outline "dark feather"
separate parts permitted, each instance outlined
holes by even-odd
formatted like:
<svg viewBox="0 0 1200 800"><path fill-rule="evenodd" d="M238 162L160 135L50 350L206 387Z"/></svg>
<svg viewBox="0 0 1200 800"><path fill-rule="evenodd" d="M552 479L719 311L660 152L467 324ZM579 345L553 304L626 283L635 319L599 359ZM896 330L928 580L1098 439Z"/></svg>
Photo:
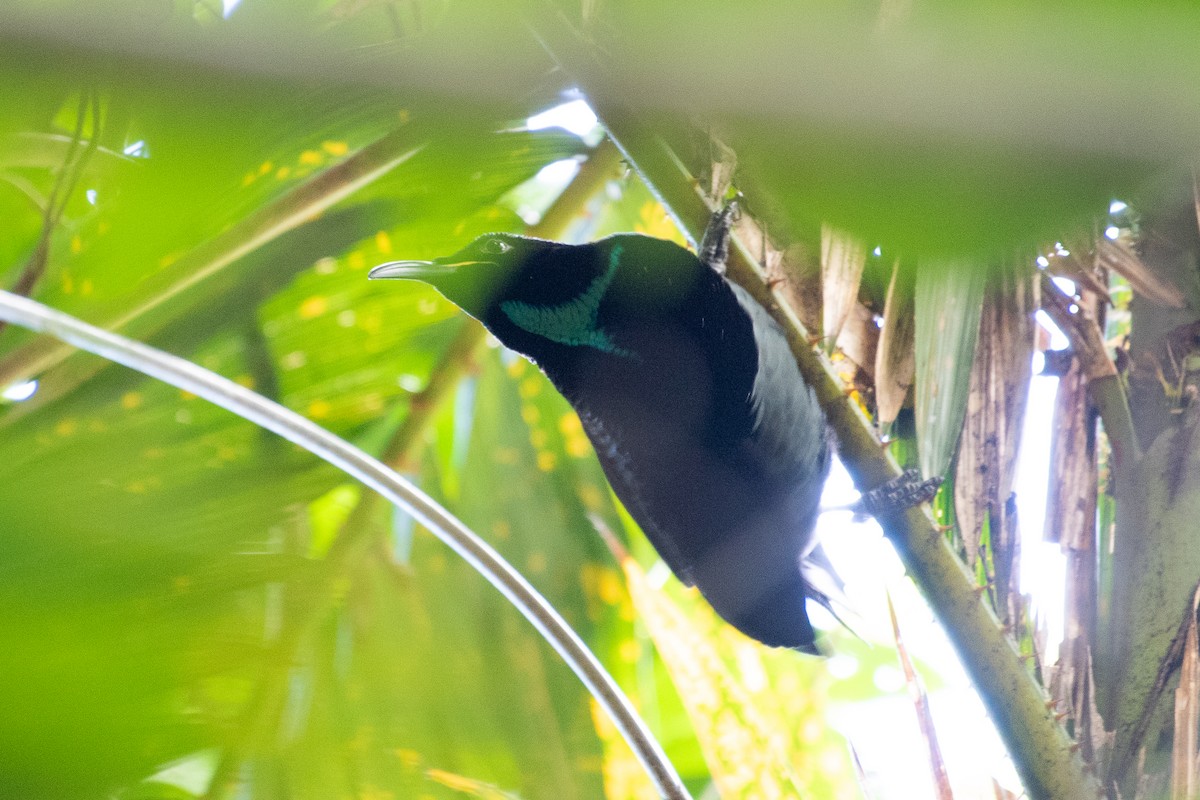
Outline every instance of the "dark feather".
<svg viewBox="0 0 1200 800"><path fill-rule="evenodd" d="M685 583L698 587L720 615L747 634L770 645L812 650L814 637L804 602L809 593L799 562L807 551L831 455L825 420L811 389L803 382L781 330L759 304L688 251L670 242L629 234L577 247L506 235L486 236L435 266L440 271L423 277L487 326L499 340L535 361L576 410L616 493L674 573Z"/></svg>

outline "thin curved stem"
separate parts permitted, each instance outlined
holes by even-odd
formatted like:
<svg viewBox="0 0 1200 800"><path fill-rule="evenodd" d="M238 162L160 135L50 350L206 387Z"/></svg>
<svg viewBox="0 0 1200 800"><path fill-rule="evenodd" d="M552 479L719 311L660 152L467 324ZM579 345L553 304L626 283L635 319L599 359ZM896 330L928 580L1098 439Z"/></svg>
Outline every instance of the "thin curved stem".
<svg viewBox="0 0 1200 800"><path fill-rule="evenodd" d="M621 690L578 636L546 600L491 547L420 490L374 458L303 417L258 394L189 361L95 327L29 299L0 290L0 319L53 337L61 341L126 366L201 397L287 439L342 470L404 510L453 549L496 588L532 623L577 675L600 705L607 711L664 798L671 800L691 800L680 778Z"/></svg>
<svg viewBox="0 0 1200 800"><path fill-rule="evenodd" d="M429 383L411 399L409 412L378 456L380 461L397 471L405 472L423 432L437 410L457 386L486 337L486 329L472 320L464 320L460 330L431 374ZM540 238L554 239L562 237L570 223L580 215L588 200L596 194L620 163L620 153L610 139L604 139L589 156L576 175L538 223L527 227L524 234ZM233 777L247 747L268 721L279 714L283 699L279 692L279 680L260 680L255 697L245 708L238 726L239 736L224 748L203 800L214 800L229 796ZM371 522L384 498L373 491L362 494L340 528L332 546L325 556L325 579L344 574L346 563L362 553L371 542ZM276 669L286 670L293 661L289 656L317 616L327 610L327 605L311 601L304 609L293 609L290 628L284 631L275 645L279 658L273 660ZM333 602L326 592L326 604ZM310 585L309 597L316 596Z"/></svg>

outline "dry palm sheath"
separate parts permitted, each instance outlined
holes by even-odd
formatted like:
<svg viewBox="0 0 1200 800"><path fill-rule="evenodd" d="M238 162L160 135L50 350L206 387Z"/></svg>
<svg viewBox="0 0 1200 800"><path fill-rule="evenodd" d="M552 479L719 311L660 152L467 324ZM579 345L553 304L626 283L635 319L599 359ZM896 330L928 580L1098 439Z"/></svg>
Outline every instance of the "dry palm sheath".
<svg viewBox="0 0 1200 800"><path fill-rule="evenodd" d="M812 533L832 451L826 421L811 388L803 381L781 330L754 298L723 276L734 204L713 215L698 256L673 243L636 234L618 234L590 244L572 245L508 234L485 234L454 255L429 262L396 262L373 268L370 278L422 279L483 324L504 344L534 361L576 410L615 491L677 577L698 589L722 617L746 634L769 645L814 651L814 632L807 615L806 598L826 600L814 587L809 565L824 561L813 549ZM864 511L928 500L919 492L864 497Z"/></svg>

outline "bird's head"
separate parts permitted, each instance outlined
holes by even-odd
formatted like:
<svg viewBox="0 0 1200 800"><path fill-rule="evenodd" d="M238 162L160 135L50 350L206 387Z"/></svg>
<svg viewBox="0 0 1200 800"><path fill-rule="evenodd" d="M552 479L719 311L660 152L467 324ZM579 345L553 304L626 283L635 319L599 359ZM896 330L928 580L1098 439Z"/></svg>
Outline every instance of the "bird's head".
<svg viewBox="0 0 1200 800"><path fill-rule="evenodd" d="M428 282L459 307L485 324L502 342L535 358L559 345L580 346L622 356L622 348L606 327L606 315L636 298L642 303L663 290L657 279L671 271L663 261L695 258L672 243L637 235L614 236L591 244L571 245L512 234L497 233L482 235L453 255L428 261L398 261L376 267L368 274L371 279L413 279Z"/></svg>
<svg viewBox="0 0 1200 800"><path fill-rule="evenodd" d="M485 321L491 309L506 299L520 281L520 277L543 254L555 247L558 243L503 233L482 235L454 254L429 261L399 261L383 264L371 269L369 279L405 279L418 280L430 284L448 299L473 316Z"/></svg>

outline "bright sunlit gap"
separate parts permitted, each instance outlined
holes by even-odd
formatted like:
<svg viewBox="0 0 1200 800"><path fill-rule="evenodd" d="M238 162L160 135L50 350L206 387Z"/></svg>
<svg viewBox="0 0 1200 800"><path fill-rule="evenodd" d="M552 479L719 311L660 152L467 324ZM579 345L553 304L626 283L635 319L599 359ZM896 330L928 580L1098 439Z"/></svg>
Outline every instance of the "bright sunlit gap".
<svg viewBox="0 0 1200 800"><path fill-rule="evenodd" d="M1046 633L1046 657L1052 662L1057 660L1058 647L1063 637L1065 557L1058 544L1045 541L1044 530L1050 466L1050 448L1053 437L1053 417L1059 380L1057 376L1039 374L1045 359L1041 353L1035 353L1033 367L1013 487L1015 493L1021 542L1020 585L1032 598L1032 613ZM1066 345L1065 337L1043 312L1038 311L1038 321L1051 335L1052 350Z"/></svg>
<svg viewBox="0 0 1200 800"><path fill-rule="evenodd" d="M1105 237L1111 240L1116 240L1120 235L1120 229L1115 226L1108 226L1104 232Z"/></svg>
<svg viewBox="0 0 1200 800"><path fill-rule="evenodd" d="M526 124L527 130L541 130L553 127L560 127L582 138L594 133L599 125L597 116L583 99L577 99L556 106L528 118Z"/></svg>
<svg viewBox="0 0 1200 800"><path fill-rule="evenodd" d="M1018 786L1012 765L947 637L907 578L896 554L874 521L854 523L847 512L828 512L817 521L824 546L846 584L845 595L862 617L855 620L869 640L887 641L889 631L869 628L885 589L898 609L906 645L926 663L936 663L944 686L930 693L931 707L954 782L968 782L983 776L996 776ZM1013 488L1016 498L1021 543L1020 586L1031 595L1031 612L1046 636L1046 657L1054 662L1064 634L1064 602L1066 559L1057 543L1046 542L1044 534L1054 413L1059 377L1041 374L1045 358L1041 352L1035 354ZM889 675L876 671L871 680L886 695L869 703L840 706L833 712L834 723L854 744L872 782L877 781L883 798L900 774L905 776L906 791L928 784L928 765L922 753L897 744L896 730L912 730L914 742L920 740L911 718L911 702L902 694L886 694L896 686ZM854 489L839 463L831 475L821 504L831 507L852 501ZM1049 334L1049 350L1067 349L1068 339L1043 310L1036 313L1037 324ZM844 681L859 669L853 658L835 656L826 665L831 676ZM1070 296L1078 288L1071 280L1055 276L1054 283ZM815 607L814 622L821 629L837 624ZM1050 255L1062 257L1070 253L1061 242L1056 242ZM1037 265L1048 268L1051 259L1040 255ZM973 796L974 787L957 786Z"/></svg>
<svg viewBox="0 0 1200 800"><path fill-rule="evenodd" d="M1052 276L1053 283L1065 294L1070 297L1075 296L1077 289L1075 282L1068 278L1060 276ZM1059 329L1055 328L1053 330L1057 331Z"/></svg>
<svg viewBox="0 0 1200 800"><path fill-rule="evenodd" d="M223 4L222 17L228 19L240 4L242 0L223 0L222 6Z"/></svg>
<svg viewBox="0 0 1200 800"><path fill-rule="evenodd" d="M850 511L827 511L818 518L818 536L845 586L843 594L850 607L846 620L852 630L871 643L890 643L893 637L886 610L889 598L896 608L905 644L921 665L936 665L936 687L928 697L954 787L963 797L981 797L992 791L992 776L1009 786L1018 786L1016 774L974 688L948 638L915 585L907 577L902 562L874 519L855 521ZM833 704L829 711L831 724L850 740L864 768L872 797L888 800L933 796L928 760L899 665L888 663L873 667L867 678L882 695L867 701ZM821 500L823 507L834 508L852 502L857 495L853 482L836 457ZM840 681L855 677L864 667L855 656L836 652L825 663L830 676ZM828 630L841 625L824 608L810 603L810 616L816 628Z"/></svg>
<svg viewBox="0 0 1200 800"><path fill-rule="evenodd" d="M123 149L123 153L128 156L138 158L145 158L149 157L149 151L145 140L138 140L126 145Z"/></svg>
<svg viewBox="0 0 1200 800"><path fill-rule="evenodd" d="M14 402L21 402L30 399L36 392L38 388L38 380L29 380L11 385L4 390L0 395L3 399Z"/></svg>
<svg viewBox="0 0 1200 800"><path fill-rule="evenodd" d="M1067 337L1048 314L1043 310L1039 309L1035 314L1038 324L1050 334L1050 345L1048 349L1053 350L1059 350L1069 348L1069 341ZM1067 283L1073 286L1069 280Z"/></svg>
<svg viewBox="0 0 1200 800"><path fill-rule="evenodd" d="M1117 214L1125 211L1128 207L1125 202L1118 200L1114 200L1110 203L1109 210L1109 214Z"/></svg>
<svg viewBox="0 0 1200 800"><path fill-rule="evenodd" d="M575 157L552 162L543 167L535 176L506 196L506 201L527 225L533 225L540 221L546 208L567 186L580 170L581 162Z"/></svg>
<svg viewBox="0 0 1200 800"><path fill-rule="evenodd" d="M535 176L535 180L551 185L564 186L571 181L580 169L580 162L572 158L552 162L543 167Z"/></svg>
<svg viewBox="0 0 1200 800"><path fill-rule="evenodd" d="M527 225L534 225L540 221L545 210L573 179L580 169L581 158L566 158L547 164L531 179L509 193L503 200ZM557 127L579 137L589 146L596 146L604 136L596 115L582 99L572 99L527 118L524 130L536 131Z"/></svg>
<svg viewBox="0 0 1200 800"><path fill-rule="evenodd" d="M1050 449L1053 438L1053 417L1059 380L1057 376L1040 374L1046 360L1042 353L1035 353L1033 368L1013 490L1016 494L1021 541L1020 584L1032 597L1032 611L1046 634L1045 651L1049 660L1054 661L1064 634L1065 609L1064 604L1066 558L1058 544L1045 541L1045 517L1050 471ZM1069 346L1069 340L1043 309L1035 314L1037 324L1050 335L1049 350L1062 350ZM1074 294L1076 285L1068 279L1057 277L1053 280L1065 293Z"/></svg>

